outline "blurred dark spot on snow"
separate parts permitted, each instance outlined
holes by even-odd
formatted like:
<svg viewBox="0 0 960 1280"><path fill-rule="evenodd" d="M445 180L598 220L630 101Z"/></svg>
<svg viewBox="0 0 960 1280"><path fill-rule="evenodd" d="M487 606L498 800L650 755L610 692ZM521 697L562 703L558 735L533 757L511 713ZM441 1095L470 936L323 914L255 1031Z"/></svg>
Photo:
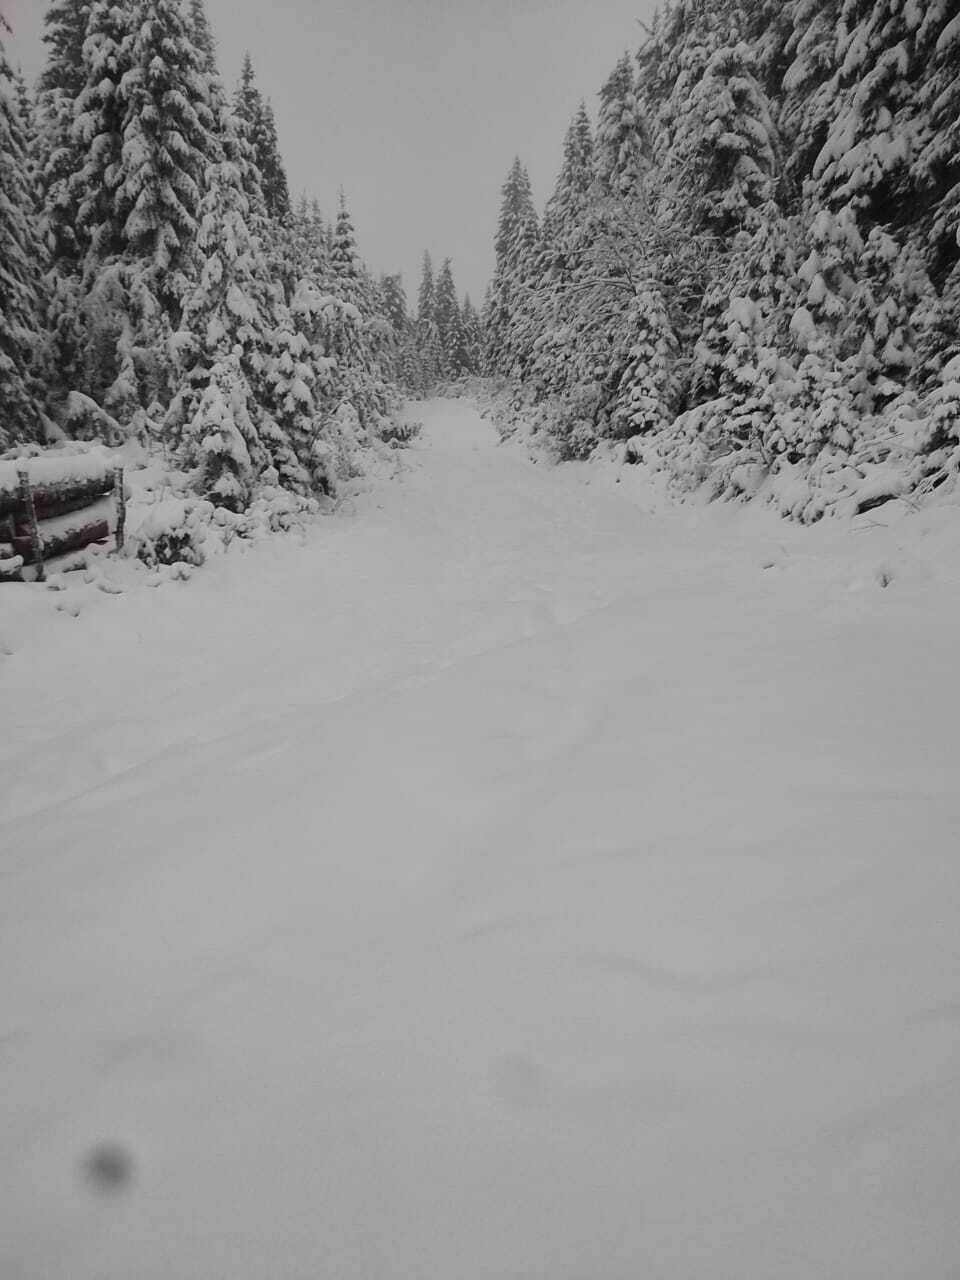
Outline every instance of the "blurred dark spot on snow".
<svg viewBox="0 0 960 1280"><path fill-rule="evenodd" d="M133 1178L133 1160L128 1151L120 1144L109 1143L97 1146L90 1151L84 1161L84 1174L91 1187L98 1193L106 1195L120 1193L128 1188Z"/></svg>
<svg viewBox="0 0 960 1280"><path fill-rule="evenodd" d="M493 1065L493 1082L494 1090L501 1100L511 1106L525 1108L538 1105L545 1100L547 1083L544 1071L536 1062L524 1056L511 1054L499 1058Z"/></svg>

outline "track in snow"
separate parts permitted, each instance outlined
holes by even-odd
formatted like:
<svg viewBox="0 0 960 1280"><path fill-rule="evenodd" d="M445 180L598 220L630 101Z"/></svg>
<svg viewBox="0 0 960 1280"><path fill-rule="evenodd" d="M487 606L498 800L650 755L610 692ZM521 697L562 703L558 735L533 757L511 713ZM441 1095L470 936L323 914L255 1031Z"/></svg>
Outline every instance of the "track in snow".
<svg viewBox="0 0 960 1280"><path fill-rule="evenodd" d="M4 728L0 780L0 1272L5 1280L371 1280L572 1280L955 1277L957 1264L960 873L955 599L916 550L901 553L915 571L882 592L871 575L882 545L843 530L790 530L757 513L644 511L589 468L551 469L503 446L466 403L426 405L427 431L400 480L358 496L353 514L322 522L302 546L282 539L210 566L186 588L134 592L51 628L0 668ZM104 1196L82 1174L82 1159L104 1141L120 1144L133 1161L126 1189Z"/></svg>

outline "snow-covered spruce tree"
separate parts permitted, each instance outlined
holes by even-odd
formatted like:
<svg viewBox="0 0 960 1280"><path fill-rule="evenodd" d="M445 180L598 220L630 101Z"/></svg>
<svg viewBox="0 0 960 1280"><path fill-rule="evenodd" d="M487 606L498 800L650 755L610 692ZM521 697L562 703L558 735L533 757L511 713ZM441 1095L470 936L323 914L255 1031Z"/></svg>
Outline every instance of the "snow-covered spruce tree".
<svg viewBox="0 0 960 1280"><path fill-rule="evenodd" d="M205 9L204 0L189 0L190 35L194 46L200 53L202 68L207 75L215 75L217 71L217 59L216 42Z"/></svg>
<svg viewBox="0 0 960 1280"><path fill-rule="evenodd" d="M695 483L710 474L716 493L744 491L744 465L754 480L767 471L779 454L796 448L792 430L785 436L780 412L802 386L793 359L788 321L794 296L791 285L796 270L794 229L773 203L761 209L752 230L739 232L707 291L701 307L702 327L693 351L690 397L694 406L680 415L666 436L663 453L672 457L675 472L687 468L689 480Z"/></svg>
<svg viewBox="0 0 960 1280"><path fill-rule="evenodd" d="M264 194L269 214L281 223L289 219L291 211L291 204L288 180L279 145L279 139L274 110L271 101L266 100L259 131L254 135L259 167L263 177Z"/></svg>
<svg viewBox="0 0 960 1280"><path fill-rule="evenodd" d="M840 0L790 0L786 10L790 20L784 51L785 68L780 91L778 121L784 144L784 177L781 193L789 203L790 212L798 211L804 183L809 179L827 136L836 109L837 30Z"/></svg>
<svg viewBox="0 0 960 1280"><path fill-rule="evenodd" d="M418 291L417 310L417 325L426 325L432 323L435 317L435 284L432 260L429 251L425 251L422 260L421 278Z"/></svg>
<svg viewBox="0 0 960 1280"><path fill-rule="evenodd" d="M329 261L331 281L336 293L347 301L358 303L363 290L355 231L343 191L341 189Z"/></svg>
<svg viewBox="0 0 960 1280"><path fill-rule="evenodd" d="M594 181L594 157L592 131L585 104L581 103L567 130L564 141L562 165L552 193L546 205L541 231L538 261L550 283L563 283L574 273L582 246L584 216L588 206Z"/></svg>
<svg viewBox="0 0 960 1280"><path fill-rule="evenodd" d="M651 147L637 97L634 70L630 55L624 54L600 91L600 106L596 133L595 164L597 180L603 194L628 199L635 194L649 168Z"/></svg>
<svg viewBox="0 0 960 1280"><path fill-rule="evenodd" d="M960 62L960 16L953 0L927 0L920 25L915 34L917 60L924 69L924 79L917 92L917 104L924 117L923 137L912 158L911 177L914 189L918 196L917 207L929 209L931 213L921 220L920 235L929 268L938 285L944 283L960 258L960 89L957 67Z"/></svg>
<svg viewBox="0 0 960 1280"><path fill-rule="evenodd" d="M294 295L299 281L305 277L316 278L326 275L327 254L325 228L319 212L315 215L307 195L301 195L286 224L278 225L267 217L265 203L261 200L263 219L251 216L251 221L256 223L258 231L272 249L270 268L274 273L288 303ZM261 193L259 170L251 164L252 183L245 179L244 186L248 191L253 184ZM241 142L248 156L252 156L252 150L243 138L242 126L235 120Z"/></svg>
<svg viewBox="0 0 960 1280"><path fill-rule="evenodd" d="M220 158L204 55L193 45L190 27L177 0L135 0L124 59L129 65L119 88L124 110L121 180L117 187L117 209L127 258L145 269L150 288L172 320L179 321L183 300L195 276L194 244L208 167Z"/></svg>
<svg viewBox="0 0 960 1280"><path fill-rule="evenodd" d="M483 343L482 320L471 300L469 295L465 295L462 308L461 323L464 344L462 361L465 372L472 375L480 373L482 367Z"/></svg>
<svg viewBox="0 0 960 1280"><path fill-rule="evenodd" d="M755 211L772 198L780 148L770 105L755 74L755 59L749 46L741 41L731 45L722 45L710 55L702 75L691 88L689 98L675 109L674 135L664 163L670 196L678 210L690 209L692 229L724 238L751 224Z"/></svg>
<svg viewBox="0 0 960 1280"><path fill-rule="evenodd" d="M612 413L613 435L628 438L659 433L669 424L671 376L676 344L667 309L661 292L656 287L643 287L631 297L631 305L624 315L625 331L630 337L630 345L626 355L626 363L615 388L615 399Z"/></svg>
<svg viewBox="0 0 960 1280"><path fill-rule="evenodd" d="M120 93L121 82L132 67L133 0L93 0L88 23L88 35L83 47L84 83L73 110L72 136L77 148L76 163L69 178L70 196L77 203L76 222L81 271L88 286L106 264L118 258L125 250L124 221L117 204L117 190L124 177L123 152L126 104Z"/></svg>
<svg viewBox="0 0 960 1280"><path fill-rule="evenodd" d="M121 4L97 0L91 11L84 51L86 82L75 108L74 134L80 159L70 184L77 197L82 256L83 319L87 337L84 374L79 387L125 424L141 427L151 406L168 398L174 373L166 353L167 338L179 326L183 302L200 269L194 245L207 170L218 158L209 79L178 0L126 0Z"/></svg>
<svg viewBox="0 0 960 1280"><path fill-rule="evenodd" d="M441 375L445 378L456 378L466 371L463 366L464 338L460 305L454 281L451 258L444 259L437 279L434 315L440 349Z"/></svg>
<svg viewBox="0 0 960 1280"><path fill-rule="evenodd" d="M402 337L408 326L408 312L407 299L402 277L399 273L382 275L380 282L384 303L385 313L391 324L398 339Z"/></svg>
<svg viewBox="0 0 960 1280"><path fill-rule="evenodd" d="M166 435L178 444L185 464L197 469L197 488L214 502L238 511L245 506L253 484L271 465L285 482L301 488L305 480L288 445L262 409L269 377L267 362L271 327L281 303L261 273L261 242L248 226L249 207L242 178L239 141L227 117L220 143L222 153L207 175L207 189L200 207L195 248L202 261L199 277L184 299L180 329L172 341L181 383L165 419Z"/></svg>
<svg viewBox="0 0 960 1280"><path fill-rule="evenodd" d="M290 219L291 205L288 182L280 151L274 112L270 103L264 99L257 85L251 57L245 54L240 81L235 97L235 111L242 124L242 132L252 147L254 161L261 177L262 192L270 218L282 223Z"/></svg>
<svg viewBox="0 0 960 1280"><path fill-rule="evenodd" d="M41 319L42 306L37 283L43 272L44 256L35 214L35 191L31 188L27 141L15 98L15 81L5 55L3 36L9 29L0 14L0 450L9 447L12 443L40 439L43 431L40 411L38 377L42 368L43 343Z"/></svg>
<svg viewBox="0 0 960 1280"><path fill-rule="evenodd" d="M529 177L519 158L515 159L502 189L501 207L495 241L495 273L484 311L485 362L490 372L509 373L512 360L508 345L508 331L515 307L515 297L520 283L522 246L537 229L537 219Z"/></svg>
<svg viewBox="0 0 960 1280"><path fill-rule="evenodd" d="M69 122L69 138L47 159L45 217L53 260L51 299L54 363L62 378L56 397L64 403L68 392L78 391L102 407L113 388L112 401L134 408L139 399L130 381L133 347L130 314L133 308L122 266L125 243L123 221L117 206L117 190L123 179L123 135L126 109L119 88L128 71L133 17L132 0L92 0L82 52L83 83L75 103L62 102L64 120ZM146 312L155 311L139 291L138 299Z"/></svg>
<svg viewBox="0 0 960 1280"><path fill-rule="evenodd" d="M89 0L54 0L45 13L43 39L47 49L46 64L37 84L40 182L44 216L44 234L58 275L70 275L77 269L82 253L78 236L78 193L71 180L79 165L77 140L74 134L74 115L76 106L86 84L87 70L84 58L84 47L91 7Z"/></svg>
<svg viewBox="0 0 960 1280"><path fill-rule="evenodd" d="M436 324L436 284L431 256L428 250L423 253L420 284L418 290L415 331L417 355L416 360L416 388L422 395L433 389L440 377L440 355Z"/></svg>

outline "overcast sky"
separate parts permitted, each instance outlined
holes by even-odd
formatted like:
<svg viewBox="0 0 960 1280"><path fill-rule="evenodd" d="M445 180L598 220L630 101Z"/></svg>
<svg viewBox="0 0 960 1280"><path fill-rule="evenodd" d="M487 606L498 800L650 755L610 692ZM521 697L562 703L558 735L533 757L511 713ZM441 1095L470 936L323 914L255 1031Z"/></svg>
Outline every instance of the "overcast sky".
<svg viewBox="0 0 960 1280"><path fill-rule="evenodd" d="M492 268L492 247L501 185L515 153L527 164L540 207L556 179L565 127L582 98L595 118L596 93L623 50L635 50L643 36L636 20L650 18L655 0L205 0L219 45L221 70L232 87L245 49L251 51L261 88L273 101L292 190L318 196L326 212L335 211L338 186L343 185L358 231L361 252L374 270L402 270L409 295L416 293L422 250L428 247L436 260L452 256L458 286L480 301ZM41 26L47 0L0 0L0 7L15 30L8 51L31 79L42 66Z"/></svg>

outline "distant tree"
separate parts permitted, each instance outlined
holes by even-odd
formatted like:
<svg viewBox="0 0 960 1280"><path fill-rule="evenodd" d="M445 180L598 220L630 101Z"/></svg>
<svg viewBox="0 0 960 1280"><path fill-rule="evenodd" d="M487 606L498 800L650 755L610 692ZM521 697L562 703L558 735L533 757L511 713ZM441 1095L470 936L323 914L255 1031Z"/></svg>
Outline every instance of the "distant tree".
<svg viewBox="0 0 960 1280"><path fill-rule="evenodd" d="M403 335L408 325L407 300L401 274L383 274L380 283L383 296L385 313L393 328L398 338Z"/></svg>
<svg viewBox="0 0 960 1280"><path fill-rule="evenodd" d="M435 318L435 285L432 261L429 252L423 252L421 279L418 294L417 322L419 326L426 327L433 323Z"/></svg>
<svg viewBox="0 0 960 1280"><path fill-rule="evenodd" d="M482 320L468 294L464 299L461 316L461 326L463 337L463 352L462 361L464 372L476 374L481 371L483 352Z"/></svg>
<svg viewBox="0 0 960 1280"><path fill-rule="evenodd" d="M342 296L353 302L358 300L361 284L361 275L357 252L356 235L343 191L341 190L329 262L330 269L335 283Z"/></svg>
<svg viewBox="0 0 960 1280"><path fill-rule="evenodd" d="M434 311L434 318L440 354L440 372L443 377L458 376L464 371L461 367L464 341L460 305L454 281L451 261L449 257L444 260L437 278Z"/></svg>

